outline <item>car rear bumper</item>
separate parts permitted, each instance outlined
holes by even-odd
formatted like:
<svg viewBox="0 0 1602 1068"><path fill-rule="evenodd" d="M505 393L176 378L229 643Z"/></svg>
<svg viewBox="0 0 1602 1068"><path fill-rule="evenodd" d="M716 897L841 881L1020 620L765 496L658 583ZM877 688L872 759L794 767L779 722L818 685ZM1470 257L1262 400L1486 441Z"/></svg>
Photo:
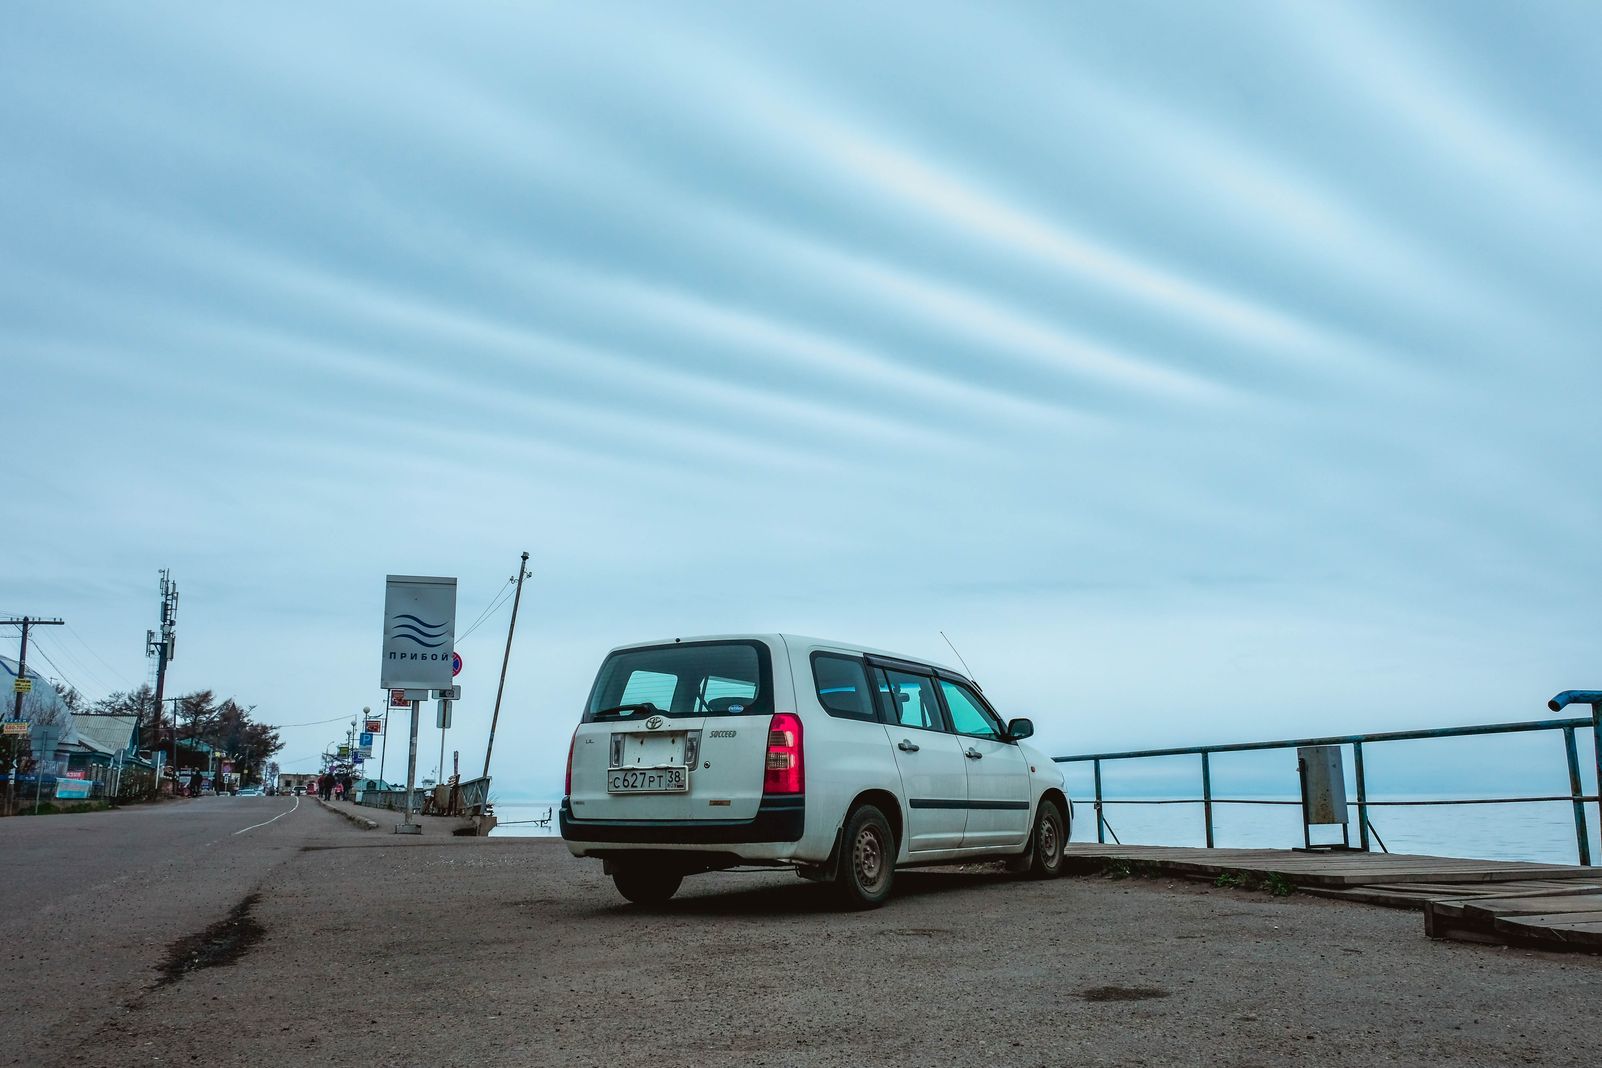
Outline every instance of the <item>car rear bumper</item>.
<svg viewBox="0 0 1602 1068"><path fill-rule="evenodd" d="M568 798L562 800L559 817L561 835L575 852L583 856L582 847L590 845L608 846L625 845L646 848L662 848L798 842L803 836L805 817L804 795L763 798L755 818L748 820L631 820L575 819Z"/></svg>

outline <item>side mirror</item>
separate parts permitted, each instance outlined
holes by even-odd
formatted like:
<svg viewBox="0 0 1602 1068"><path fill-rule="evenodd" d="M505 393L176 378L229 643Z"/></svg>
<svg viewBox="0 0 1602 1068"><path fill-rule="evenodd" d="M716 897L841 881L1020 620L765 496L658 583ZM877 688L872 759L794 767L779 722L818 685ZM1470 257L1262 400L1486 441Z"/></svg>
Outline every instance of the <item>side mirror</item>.
<svg viewBox="0 0 1602 1068"><path fill-rule="evenodd" d="M1007 730L1008 739L1016 741L1031 737L1034 733L1032 721L1027 718L1015 718L1008 723Z"/></svg>

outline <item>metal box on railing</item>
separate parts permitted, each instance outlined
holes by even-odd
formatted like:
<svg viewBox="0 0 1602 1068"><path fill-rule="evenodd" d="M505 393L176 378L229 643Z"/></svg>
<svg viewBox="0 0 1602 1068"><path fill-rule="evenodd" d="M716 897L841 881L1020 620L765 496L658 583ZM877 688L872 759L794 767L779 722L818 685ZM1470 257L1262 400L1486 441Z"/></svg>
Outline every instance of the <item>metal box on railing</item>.
<svg viewBox="0 0 1602 1068"><path fill-rule="evenodd" d="M1298 747L1297 752L1303 795L1304 819L1308 825L1346 824L1348 820L1342 750L1339 745Z"/></svg>
<svg viewBox="0 0 1602 1068"><path fill-rule="evenodd" d="M1298 746L1297 751L1304 831L1304 849L1350 849L1349 822L1345 787L1342 748L1337 745ZM1317 825L1340 825L1343 842L1339 845L1326 844L1315 846L1311 840L1311 827Z"/></svg>

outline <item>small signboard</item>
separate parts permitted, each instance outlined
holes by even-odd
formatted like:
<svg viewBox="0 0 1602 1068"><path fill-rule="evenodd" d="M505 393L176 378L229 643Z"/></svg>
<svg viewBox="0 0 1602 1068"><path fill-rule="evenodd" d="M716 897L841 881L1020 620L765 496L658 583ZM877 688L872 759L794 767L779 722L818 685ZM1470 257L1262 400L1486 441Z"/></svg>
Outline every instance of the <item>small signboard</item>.
<svg viewBox="0 0 1602 1068"><path fill-rule="evenodd" d="M363 745L358 750L356 755L358 759L367 759L372 757L372 745Z"/></svg>
<svg viewBox="0 0 1602 1068"><path fill-rule="evenodd" d="M3 736L28 736L31 724L27 721L16 720L3 722Z"/></svg>
<svg viewBox="0 0 1602 1068"><path fill-rule="evenodd" d="M439 689L435 689L431 692L433 698L453 701L461 699L461 688L458 684L453 686Z"/></svg>
<svg viewBox="0 0 1602 1068"><path fill-rule="evenodd" d="M32 686L32 680L25 677L17 677L14 681L12 689L16 693L27 693L31 692Z"/></svg>
<svg viewBox="0 0 1602 1068"><path fill-rule="evenodd" d="M385 688L431 688L449 685L456 662L454 652L457 581L454 577L436 577L388 575L386 585L380 685Z"/></svg>
<svg viewBox="0 0 1602 1068"><path fill-rule="evenodd" d="M339 744L337 751L337 757L342 760L348 759L351 752L351 747L347 744Z"/></svg>
<svg viewBox="0 0 1602 1068"><path fill-rule="evenodd" d="M448 729L451 725L451 713L452 701L448 699L442 699L438 701L436 723L436 727L440 729Z"/></svg>
<svg viewBox="0 0 1602 1068"><path fill-rule="evenodd" d="M52 760L60 738L61 730L58 726L43 726L31 736L32 757L36 760Z"/></svg>
<svg viewBox="0 0 1602 1068"><path fill-rule="evenodd" d="M406 691L402 688L397 688L389 690L389 699L390 707L406 707L409 703L406 698Z"/></svg>
<svg viewBox="0 0 1602 1068"><path fill-rule="evenodd" d="M366 733L374 735L382 733L383 720L379 719L366 719L364 725L364 729Z"/></svg>
<svg viewBox="0 0 1602 1068"><path fill-rule="evenodd" d="M374 734L367 732L362 732L358 738L358 742L361 747L370 749L373 743Z"/></svg>

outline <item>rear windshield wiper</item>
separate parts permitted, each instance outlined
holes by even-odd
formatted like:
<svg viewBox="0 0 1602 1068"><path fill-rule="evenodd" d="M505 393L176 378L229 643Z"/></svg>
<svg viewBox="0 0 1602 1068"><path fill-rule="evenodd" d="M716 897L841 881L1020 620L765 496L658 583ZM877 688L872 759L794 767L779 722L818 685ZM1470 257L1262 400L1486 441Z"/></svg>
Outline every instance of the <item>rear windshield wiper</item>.
<svg viewBox="0 0 1602 1068"><path fill-rule="evenodd" d="M646 702L618 705L596 711L591 716L592 720L621 713L631 713L635 712L650 713L659 713L663 711L651 702Z"/></svg>

